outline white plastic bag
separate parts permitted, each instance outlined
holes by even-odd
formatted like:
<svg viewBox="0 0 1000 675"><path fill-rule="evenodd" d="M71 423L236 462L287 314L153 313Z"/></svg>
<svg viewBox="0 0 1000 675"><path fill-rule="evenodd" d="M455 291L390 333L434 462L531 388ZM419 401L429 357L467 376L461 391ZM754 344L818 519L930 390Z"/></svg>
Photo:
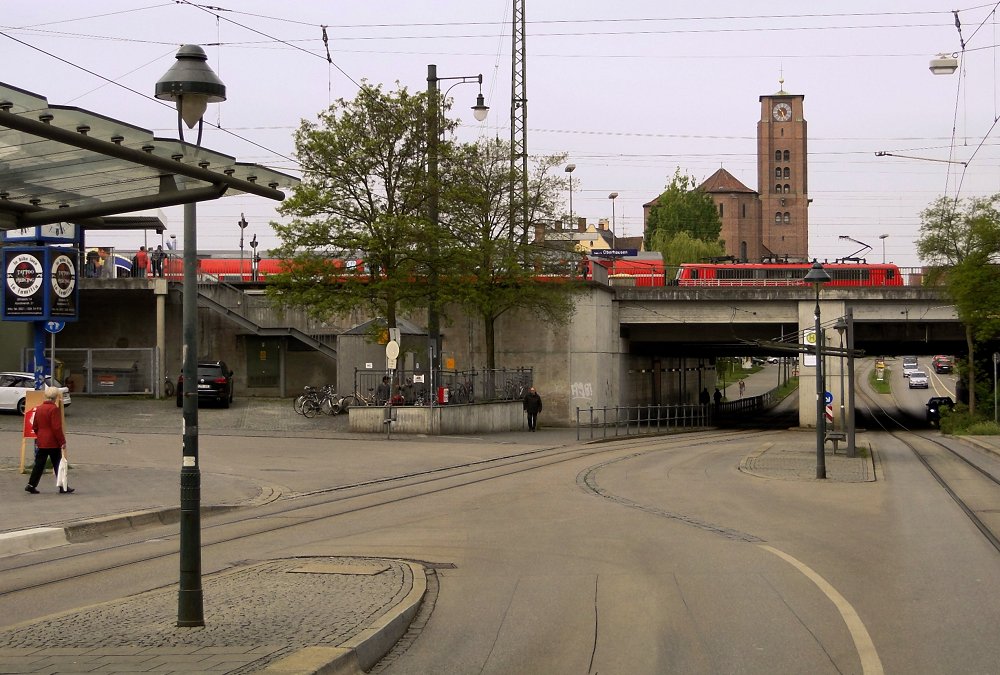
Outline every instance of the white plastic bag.
<svg viewBox="0 0 1000 675"><path fill-rule="evenodd" d="M60 462L56 480L56 484L58 488L62 488L64 490L68 490L68 461L63 458Z"/></svg>

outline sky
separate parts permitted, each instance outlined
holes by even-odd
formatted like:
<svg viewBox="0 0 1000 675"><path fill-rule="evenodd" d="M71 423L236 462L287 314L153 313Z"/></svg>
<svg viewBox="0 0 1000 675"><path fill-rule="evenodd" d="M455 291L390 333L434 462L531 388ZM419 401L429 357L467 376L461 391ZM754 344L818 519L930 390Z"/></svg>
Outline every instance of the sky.
<svg viewBox="0 0 1000 675"><path fill-rule="evenodd" d="M618 237L642 233L642 205L658 195L678 168L701 182L721 166L756 191L756 126L760 113L759 97L780 90L803 95L809 149L810 256L825 260L852 254L862 247L844 236L872 246L867 259L916 267L920 212L939 196L966 198L1000 193L998 60L996 3L972 4L956 9L938 0L880 0L796 3L750 0L703 3L633 0L611 3L580 0L526 0L528 151L532 156L566 153L573 164L573 212L591 222L613 218ZM511 85L510 0L352 1L291 0L280 3L251 0L211 5L180 1L103 0L75 4L4 0L0 26L0 58L5 65L2 82L45 96L51 104L77 106L150 129L159 137L177 138L175 110L152 97L155 82L174 62L179 44L202 44L212 67L227 86L227 102L209 107L203 146L296 175L293 134L303 120L312 120L336 98L353 99L363 81L424 91L428 64L437 64L439 78L481 74L490 116L480 125L471 115L477 85L461 83L450 91L460 141L509 136ZM273 201L240 194L198 206L198 248L239 250L241 213L264 249L278 243L268 223L278 218ZM938 52L959 54L962 68L951 76L932 76L927 64ZM101 234L103 243L125 247L159 242L138 233ZM183 244L181 208L163 210L170 232Z"/></svg>

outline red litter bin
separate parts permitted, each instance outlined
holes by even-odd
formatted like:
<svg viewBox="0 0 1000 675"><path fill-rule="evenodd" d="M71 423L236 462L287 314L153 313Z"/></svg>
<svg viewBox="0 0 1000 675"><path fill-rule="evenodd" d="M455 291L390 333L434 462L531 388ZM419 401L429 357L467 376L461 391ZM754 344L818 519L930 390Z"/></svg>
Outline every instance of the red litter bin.
<svg viewBox="0 0 1000 675"><path fill-rule="evenodd" d="M437 404L447 404L449 401L449 388L445 387L439 387L437 391Z"/></svg>

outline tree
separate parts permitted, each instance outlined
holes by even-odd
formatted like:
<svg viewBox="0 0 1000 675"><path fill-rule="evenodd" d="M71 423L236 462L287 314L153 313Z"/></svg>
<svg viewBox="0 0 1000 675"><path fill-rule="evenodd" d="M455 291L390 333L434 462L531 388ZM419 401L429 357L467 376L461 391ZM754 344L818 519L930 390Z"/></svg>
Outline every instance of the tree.
<svg viewBox="0 0 1000 675"><path fill-rule="evenodd" d="M958 315L965 327L968 354L969 402L970 415L975 415L976 388L975 342L993 338L1000 329L1000 268L996 267L1000 259L1000 193L992 196L958 200L941 196L920 214L922 223L917 248L920 256L934 267L928 280L931 284L942 280L955 305Z"/></svg>
<svg viewBox="0 0 1000 675"><path fill-rule="evenodd" d="M653 248L653 237L658 234L662 241L668 241L675 235L684 231L693 238L712 243L717 242L721 231L721 221L715 203L708 193L698 190L693 177L683 174L678 167L671 181L650 210L646 231L646 248ZM691 259L683 262L693 262Z"/></svg>
<svg viewBox="0 0 1000 675"><path fill-rule="evenodd" d="M442 162L442 256L441 297L462 306L483 321L488 369L495 368L495 326L498 319L510 310L523 309L549 322L566 323L573 312L572 292L580 286L571 280L549 281L539 278L538 272L546 266L549 251L528 243L527 224L519 231L511 228L511 186L520 187L520 176L511 181L510 150L508 141L488 140L452 147ZM564 162L565 156L536 158L528 179L528 223L541 222L554 218L558 208L562 180L552 171ZM515 213L521 213L519 195L515 195Z"/></svg>
<svg viewBox="0 0 1000 675"><path fill-rule="evenodd" d="M651 238L651 249L661 252L665 267L676 267L683 263L692 262L715 257L722 257L726 255L724 244L720 239L713 242L696 238L686 232L680 232L670 235L663 231L656 231Z"/></svg>
<svg viewBox="0 0 1000 675"><path fill-rule="evenodd" d="M426 131L426 94L411 95L404 87L387 94L380 87L364 83L354 100L339 99L314 122L303 121L295 136L296 155L303 170L303 179L279 210L292 218L289 224L273 224L282 243L274 253L291 261L283 274L271 276L268 292L288 303L307 307L314 316L345 315L357 309L384 316L389 327L395 327L398 310L421 305L426 299L427 285L412 282L424 276L427 266L428 239L436 234L427 222ZM363 266L337 265L334 260L362 258ZM445 120L441 126L447 130L454 124Z"/></svg>

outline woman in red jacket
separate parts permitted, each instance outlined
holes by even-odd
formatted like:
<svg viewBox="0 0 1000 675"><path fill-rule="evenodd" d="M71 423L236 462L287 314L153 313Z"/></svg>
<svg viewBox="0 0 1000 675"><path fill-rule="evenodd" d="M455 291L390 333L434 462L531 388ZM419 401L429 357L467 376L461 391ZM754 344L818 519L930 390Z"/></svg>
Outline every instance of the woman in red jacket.
<svg viewBox="0 0 1000 675"><path fill-rule="evenodd" d="M66 446L66 440L63 431L61 413L54 400L61 394L60 389L53 387L46 387L44 391L45 401L34 410L33 429L36 435L36 441L37 449L33 468L25 491L34 494L38 494L37 486L45 467L47 458L51 460L54 469L57 474L62 456L62 452ZM67 494L74 492L73 488L64 489L60 487L58 492Z"/></svg>

